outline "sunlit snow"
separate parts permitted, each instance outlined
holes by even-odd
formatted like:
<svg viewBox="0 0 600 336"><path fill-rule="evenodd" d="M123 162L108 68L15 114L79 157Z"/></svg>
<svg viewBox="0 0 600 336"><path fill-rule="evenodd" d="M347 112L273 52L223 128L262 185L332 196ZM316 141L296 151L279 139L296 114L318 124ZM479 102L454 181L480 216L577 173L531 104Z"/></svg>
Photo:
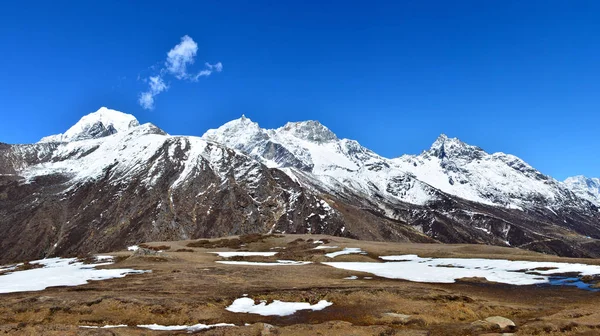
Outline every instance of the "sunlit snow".
<svg viewBox="0 0 600 336"><path fill-rule="evenodd" d="M128 327L128 325L124 325L123 324L119 325L114 325L96 326L80 326L80 328L93 329L104 329L117 328L121 328Z"/></svg>
<svg viewBox="0 0 600 336"><path fill-rule="evenodd" d="M330 258L334 258L341 255L354 254L367 254L359 248L345 248L341 251L339 251L325 254L325 256Z"/></svg>
<svg viewBox="0 0 600 336"><path fill-rule="evenodd" d="M255 304L254 300L250 298L244 297L235 300L226 310L237 313L245 313L258 314L264 316L286 316L291 315L300 310L309 310L316 311L321 310L334 304L325 300L322 300L313 305L306 302L286 302L275 300L271 303L267 304L267 301L263 300L258 304Z"/></svg>
<svg viewBox="0 0 600 336"><path fill-rule="evenodd" d="M366 272L382 277L407 280L417 282L440 283L454 283L457 279L478 277L487 279L488 281L515 285L528 285L548 283L551 275L561 274L574 272L582 275L593 275L600 274L600 266L574 263L540 262L487 259L433 258L421 258L415 255L382 256L381 258L389 262L382 263L364 262L328 262L323 264L346 270Z"/></svg>
<svg viewBox="0 0 600 336"><path fill-rule="evenodd" d="M314 248L312 248L316 250L323 249L331 249L338 248L338 246L330 246L324 245L320 245Z"/></svg>
<svg viewBox="0 0 600 336"><path fill-rule="evenodd" d="M108 265L112 264L112 261L95 264L85 264L75 258L49 258L30 262L30 264L41 265L44 267L20 271L10 272L0 276L0 293L8 293L30 291L39 291L54 286L76 286L85 284L92 280L103 280L115 278L121 278L131 274L138 274L148 272L144 271L131 269L96 269L96 267ZM104 261L108 260L105 258L100 258Z"/></svg>
<svg viewBox="0 0 600 336"><path fill-rule="evenodd" d="M261 262L239 261L216 261L216 263L231 265L236 265L257 266L293 266L306 265L312 263L308 261L302 261L282 260L278 260L275 262Z"/></svg>
<svg viewBox="0 0 600 336"><path fill-rule="evenodd" d="M234 252L208 252L211 253L216 254L223 258L235 257L242 256L240 257L251 256L263 256L267 257L276 255L279 252L252 252L240 251L236 251Z"/></svg>
<svg viewBox="0 0 600 336"><path fill-rule="evenodd" d="M231 327L235 326L234 324L222 323L209 325L203 324L198 324L189 326L187 325L177 325L167 326L155 324L141 325L137 325L137 327L142 328L158 331L182 331L195 332L209 329L217 327Z"/></svg>

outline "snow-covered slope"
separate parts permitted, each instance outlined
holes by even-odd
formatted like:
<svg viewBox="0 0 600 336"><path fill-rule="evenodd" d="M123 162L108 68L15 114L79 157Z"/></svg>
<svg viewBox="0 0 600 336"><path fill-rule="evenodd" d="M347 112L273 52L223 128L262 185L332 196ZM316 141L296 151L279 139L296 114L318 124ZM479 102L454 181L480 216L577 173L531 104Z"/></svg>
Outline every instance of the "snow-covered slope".
<svg viewBox="0 0 600 336"><path fill-rule="evenodd" d="M512 208L519 208L531 206L551 206L582 205L582 202L559 182L541 173L516 156L503 153L496 153L490 154L477 147L469 145L457 139L441 135L433 144L430 149L418 155L404 155L392 161L400 169L411 173L418 179L446 193L470 200L486 204L497 205Z"/></svg>
<svg viewBox="0 0 600 336"><path fill-rule="evenodd" d="M94 139L106 136L120 132L124 132L134 127L139 126L138 120L132 115L103 107L98 110L83 117L74 125L64 133L45 137L40 140L40 142L66 142L90 139Z"/></svg>
<svg viewBox="0 0 600 336"><path fill-rule="evenodd" d="M245 116L206 133L203 138L243 151L272 167L284 168L289 175L302 174L314 177L322 184L332 188L348 188L362 195L373 196L377 195L419 205L423 205L435 200L437 191L480 203L511 208L579 205L583 202L559 182L541 173L520 159L512 155L501 153L488 154L480 148L466 144L457 139L441 135L430 148L419 155L406 155L393 159L384 158L352 140L340 139L327 128L316 121L288 123L283 128L264 130Z"/></svg>
<svg viewBox="0 0 600 336"><path fill-rule="evenodd" d="M566 186L579 196L588 200L600 206L600 178L588 178L584 176L580 175L578 176L570 177L565 180L564 183Z"/></svg>
<svg viewBox="0 0 600 336"><path fill-rule="evenodd" d="M226 123L218 129L208 130L202 137L242 151L271 167L280 168L294 179L299 175L312 180L322 187L336 193L343 189L349 189L357 195L368 197L380 195L409 203L423 205L436 198L434 188L416 179L405 171L396 168L391 160L382 157L362 146L354 140L340 139L325 126L316 121L291 122L278 129L263 129L246 117Z"/></svg>

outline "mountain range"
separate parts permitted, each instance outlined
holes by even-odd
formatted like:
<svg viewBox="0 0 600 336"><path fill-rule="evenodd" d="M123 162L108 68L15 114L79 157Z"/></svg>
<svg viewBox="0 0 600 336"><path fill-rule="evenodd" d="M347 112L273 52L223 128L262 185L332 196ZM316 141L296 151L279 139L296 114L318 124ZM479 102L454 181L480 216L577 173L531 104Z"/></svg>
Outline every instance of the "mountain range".
<svg viewBox="0 0 600 336"><path fill-rule="evenodd" d="M489 152L441 134L422 154L385 158L349 139L340 139L325 126L316 121L291 122L277 129L264 129L244 116L208 131L202 137L169 135L155 125L139 123L135 116L104 108L86 116L62 134L48 136L33 144L22 145L0 144L0 262L6 262L110 251L145 241L178 240L252 233L320 233L370 240L437 243L474 243L516 247L563 256L600 257L600 179L578 176L559 181L540 172L516 156Z"/></svg>

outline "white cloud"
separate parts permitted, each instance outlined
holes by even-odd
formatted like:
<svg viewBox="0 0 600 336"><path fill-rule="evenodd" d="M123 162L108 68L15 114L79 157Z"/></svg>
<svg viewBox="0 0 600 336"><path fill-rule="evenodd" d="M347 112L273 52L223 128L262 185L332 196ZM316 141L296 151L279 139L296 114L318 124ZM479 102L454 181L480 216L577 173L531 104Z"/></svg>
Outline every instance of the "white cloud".
<svg viewBox="0 0 600 336"><path fill-rule="evenodd" d="M155 96L168 89L168 87L164 81L161 76L153 76L148 79L149 83L149 90L140 94L138 101L141 106L145 109L150 110L154 108L154 96Z"/></svg>
<svg viewBox="0 0 600 336"><path fill-rule="evenodd" d="M206 69L202 70L195 75L191 80L196 81L201 77L206 77L210 76L213 72L221 72L223 68L223 66L221 62L219 62L213 65L206 63L205 64Z"/></svg>
<svg viewBox="0 0 600 336"><path fill-rule="evenodd" d="M192 38L186 35L181 38L181 42L173 48L167 53L167 59L165 63L166 69L178 79L183 79L188 78L187 70L187 66L194 63L194 59L197 53L198 47L197 43Z"/></svg>
<svg viewBox="0 0 600 336"><path fill-rule="evenodd" d="M163 77L170 74L179 80L186 80L196 82L201 77L208 77L214 72L220 72L224 69L221 62L213 64L205 63L205 68L194 75L188 74L188 66L194 64L198 49L197 44L190 36L186 35L181 38L181 42L171 49L167 54L167 58L164 64L166 66L158 71L159 75L148 77L149 90L145 92L140 93L138 100L139 104L145 109L154 109L154 97L169 88L164 81Z"/></svg>
<svg viewBox="0 0 600 336"><path fill-rule="evenodd" d="M149 110L153 109L154 107L154 99L153 95L149 92L143 92L139 95L138 102L142 108Z"/></svg>
<svg viewBox="0 0 600 336"><path fill-rule="evenodd" d="M221 72L223 68L223 66L221 62L219 62L213 65L209 64L210 63L205 63L205 66L211 70L213 70L217 72Z"/></svg>

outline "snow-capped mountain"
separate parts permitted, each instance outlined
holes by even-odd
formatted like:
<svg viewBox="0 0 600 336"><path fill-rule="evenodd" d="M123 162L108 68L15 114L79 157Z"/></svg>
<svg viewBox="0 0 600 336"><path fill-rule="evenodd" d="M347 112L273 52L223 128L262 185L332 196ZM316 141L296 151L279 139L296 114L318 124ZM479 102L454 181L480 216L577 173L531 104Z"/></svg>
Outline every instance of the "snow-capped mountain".
<svg viewBox="0 0 600 336"><path fill-rule="evenodd" d="M168 239L181 239L261 232L317 232L339 234L344 225L326 201L296 184L280 171L270 169L240 152L196 137L170 136L152 124L140 124L132 116L112 110L102 109L85 117L62 135L31 145L0 145L0 248L3 252L0 261L37 258L49 255L66 255L92 251L111 250L145 241ZM93 131L100 125L111 132L107 133Z"/></svg>
<svg viewBox="0 0 600 336"><path fill-rule="evenodd" d="M89 114L83 117L74 125L64 133L45 137L40 140L41 143L46 142L66 142L90 139L95 139L114 134L118 132L124 132L139 125L138 120L132 115L102 107L97 111Z"/></svg>
<svg viewBox="0 0 600 336"><path fill-rule="evenodd" d="M570 177L565 180L564 183L566 186L579 196L588 200L600 206L600 178L588 178L584 176L580 175L578 176Z"/></svg>
<svg viewBox="0 0 600 336"><path fill-rule="evenodd" d="M327 128L316 121L289 123L278 129L264 130L246 117L227 123L217 129L207 131L202 138L214 141L247 153L270 167L289 168L284 170L291 176L308 172L324 185L335 189L339 184L371 197L378 195L417 205L425 205L438 199L435 190L471 201L510 208L575 206L589 208L588 202L580 199L561 183L543 174L515 156L502 153L488 154L480 148L466 144L457 139L441 135L428 150L419 155L404 155L395 159L387 159L363 147L356 141L338 138Z"/></svg>
<svg viewBox="0 0 600 336"><path fill-rule="evenodd" d="M315 121L291 122L277 129L264 129L246 117L231 121L216 129L207 131L202 137L171 136L152 124L140 124L134 116L103 108L83 118L63 134L46 137L34 145L0 145L0 262L108 251L145 241L188 239L260 232L321 233L374 240L455 243L479 243L513 246L566 256L600 257L600 213L592 195L573 187L576 183L559 182L539 172L515 156L499 153L489 154L479 148L442 135L421 155L406 155L393 159L382 157L353 140L339 139L330 129Z"/></svg>

